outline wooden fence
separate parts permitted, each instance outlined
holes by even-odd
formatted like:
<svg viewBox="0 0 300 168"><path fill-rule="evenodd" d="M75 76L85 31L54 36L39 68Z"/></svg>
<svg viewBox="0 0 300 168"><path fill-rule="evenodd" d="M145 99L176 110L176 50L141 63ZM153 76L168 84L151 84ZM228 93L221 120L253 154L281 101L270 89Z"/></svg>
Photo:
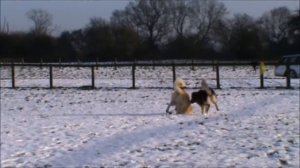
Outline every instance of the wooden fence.
<svg viewBox="0 0 300 168"><path fill-rule="evenodd" d="M72 63L74 64L68 63L12 63L0 63L0 66L11 66L11 87L16 89L15 80L16 82L15 73L15 66L30 67L49 67L49 84L50 88L54 88L53 81L53 67L64 67L91 68L91 83L90 88L95 88L95 68L102 67L131 67L132 84L131 88L136 89L136 74L135 76L136 67L141 66L145 67L150 66L157 67L161 66L168 67L172 67L172 78L174 82L176 78L176 67L179 66L213 66L215 70L216 88L221 89L220 77L220 73L219 66L251 66L251 62L235 63L225 63L227 62L219 63L163 63L146 63L130 62L125 63L105 63L101 64L97 63ZM260 78L260 88L265 88L264 83L264 74L260 72L260 76L257 78ZM290 75L286 75L286 88L289 89L291 88L291 80ZM295 65L293 64L285 64L287 70L290 70L290 65ZM275 63L268 63L265 65L278 65Z"/></svg>

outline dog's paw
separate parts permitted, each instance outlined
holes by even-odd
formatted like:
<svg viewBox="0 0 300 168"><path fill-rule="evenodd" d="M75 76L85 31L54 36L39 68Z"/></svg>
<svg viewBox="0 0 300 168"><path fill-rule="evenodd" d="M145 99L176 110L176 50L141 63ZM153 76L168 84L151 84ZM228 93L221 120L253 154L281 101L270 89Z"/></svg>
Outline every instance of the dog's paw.
<svg viewBox="0 0 300 168"><path fill-rule="evenodd" d="M165 112L170 115L172 114L172 112L168 111Z"/></svg>

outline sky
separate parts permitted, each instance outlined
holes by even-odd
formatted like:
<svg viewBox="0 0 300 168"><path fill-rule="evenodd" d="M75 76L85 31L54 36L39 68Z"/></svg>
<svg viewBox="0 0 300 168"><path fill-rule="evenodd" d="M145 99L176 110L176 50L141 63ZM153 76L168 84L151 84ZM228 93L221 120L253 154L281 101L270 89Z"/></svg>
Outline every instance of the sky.
<svg viewBox="0 0 300 168"><path fill-rule="evenodd" d="M25 15L30 9L41 9L45 10L53 16L53 23L56 28L54 34L58 34L65 30L74 30L82 28L86 26L92 17L101 17L108 20L115 9L124 9L129 2L129 0L56 0L1 0L1 24L3 28L4 22L9 24L9 31L28 31L33 26L33 22ZM255 17L259 17L265 12L277 7L285 6L292 10L299 9L300 3L298 0L222 0L228 10L230 15L237 13L245 13Z"/></svg>

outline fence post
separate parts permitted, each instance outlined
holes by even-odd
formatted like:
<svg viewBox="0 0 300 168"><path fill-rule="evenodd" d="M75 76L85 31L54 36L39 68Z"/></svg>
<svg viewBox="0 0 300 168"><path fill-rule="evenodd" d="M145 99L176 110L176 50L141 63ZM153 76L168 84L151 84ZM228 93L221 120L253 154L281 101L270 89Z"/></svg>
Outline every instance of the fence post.
<svg viewBox="0 0 300 168"><path fill-rule="evenodd" d="M53 72L52 65L50 65L49 68L49 75L50 85L50 89L54 88L53 87Z"/></svg>
<svg viewBox="0 0 300 168"><path fill-rule="evenodd" d="M96 68L98 71L98 63L99 59L100 58L96 57Z"/></svg>
<svg viewBox="0 0 300 168"><path fill-rule="evenodd" d="M176 78L176 71L174 62L173 61L172 65L173 79L173 84L175 82Z"/></svg>
<svg viewBox="0 0 300 168"><path fill-rule="evenodd" d="M77 59L77 69L80 69L80 61L81 60Z"/></svg>
<svg viewBox="0 0 300 168"><path fill-rule="evenodd" d="M61 58L59 58L59 64L60 68L62 68L61 65Z"/></svg>
<svg viewBox="0 0 300 168"><path fill-rule="evenodd" d="M95 88L95 83L94 70L94 66L91 66L92 80L92 88Z"/></svg>
<svg viewBox="0 0 300 168"><path fill-rule="evenodd" d="M263 89L264 87L264 73L265 73L267 69L264 63L264 62L261 61L260 64L260 88Z"/></svg>
<svg viewBox="0 0 300 168"><path fill-rule="evenodd" d="M216 71L217 85L217 89L221 89L220 84L220 80L219 69L219 65L217 62L216 67Z"/></svg>
<svg viewBox="0 0 300 168"><path fill-rule="evenodd" d="M42 69L43 59L41 57L40 64L40 69Z"/></svg>
<svg viewBox="0 0 300 168"><path fill-rule="evenodd" d="M117 59L115 57L114 62L114 70L117 70Z"/></svg>
<svg viewBox="0 0 300 168"><path fill-rule="evenodd" d="M261 72L260 77L260 88L263 89L264 87L264 76Z"/></svg>
<svg viewBox="0 0 300 168"><path fill-rule="evenodd" d="M155 67L155 61L156 60L152 59L152 70L155 70L156 65Z"/></svg>
<svg viewBox="0 0 300 168"><path fill-rule="evenodd" d="M192 58L191 66L191 70L195 71L193 70L195 70L194 63L194 58Z"/></svg>
<svg viewBox="0 0 300 168"><path fill-rule="evenodd" d="M132 66L132 88L135 89L135 61Z"/></svg>
<svg viewBox="0 0 300 168"><path fill-rule="evenodd" d="M12 84L12 88L15 88L15 70L14 66L15 68L13 61L11 64L11 78Z"/></svg>
<svg viewBox="0 0 300 168"><path fill-rule="evenodd" d="M291 81L290 74L290 66L288 62L286 65L286 76L287 88L290 89L291 88L291 84L290 79Z"/></svg>

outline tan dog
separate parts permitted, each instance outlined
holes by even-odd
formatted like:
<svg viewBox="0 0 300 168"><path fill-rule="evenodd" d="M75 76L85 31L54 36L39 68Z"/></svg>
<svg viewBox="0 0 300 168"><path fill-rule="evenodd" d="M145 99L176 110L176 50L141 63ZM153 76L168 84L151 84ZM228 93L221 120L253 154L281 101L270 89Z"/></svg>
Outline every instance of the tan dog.
<svg viewBox="0 0 300 168"><path fill-rule="evenodd" d="M186 83L185 81L181 79L177 79L175 82L174 87L174 92L173 92L171 97L171 101L168 106L166 110L166 113L171 114L169 111L170 106L175 106L176 115L177 114L191 114L192 112L192 108L189 95L188 94L185 89L186 89Z"/></svg>

